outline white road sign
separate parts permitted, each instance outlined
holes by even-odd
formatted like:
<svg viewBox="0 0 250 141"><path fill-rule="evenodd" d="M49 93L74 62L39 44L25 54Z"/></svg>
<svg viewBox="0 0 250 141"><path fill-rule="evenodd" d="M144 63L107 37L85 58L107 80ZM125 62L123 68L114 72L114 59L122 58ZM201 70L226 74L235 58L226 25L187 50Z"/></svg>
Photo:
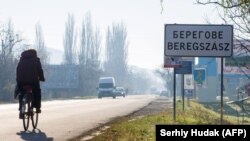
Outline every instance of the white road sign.
<svg viewBox="0 0 250 141"><path fill-rule="evenodd" d="M194 85L193 76L192 74L185 74L184 77L184 89L190 89L188 90L193 89L194 89Z"/></svg>
<svg viewBox="0 0 250 141"><path fill-rule="evenodd" d="M233 26L231 25L207 25L185 24L166 24L165 27L164 50L164 55L167 56L175 56L198 57L227 57L232 56L233 42Z"/></svg>

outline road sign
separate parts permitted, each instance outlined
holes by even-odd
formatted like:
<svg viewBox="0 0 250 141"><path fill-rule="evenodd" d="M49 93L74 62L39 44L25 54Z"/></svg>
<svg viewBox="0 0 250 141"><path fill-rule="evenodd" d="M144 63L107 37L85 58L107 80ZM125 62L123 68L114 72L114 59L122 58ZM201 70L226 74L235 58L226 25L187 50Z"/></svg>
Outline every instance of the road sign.
<svg viewBox="0 0 250 141"><path fill-rule="evenodd" d="M188 74L184 76L184 88L185 90L189 89L190 90L194 89L194 85L193 76L192 74Z"/></svg>
<svg viewBox="0 0 250 141"><path fill-rule="evenodd" d="M185 96L189 98L192 98L193 96L194 91L193 93L194 90L192 89L188 89L190 90L185 90Z"/></svg>
<svg viewBox="0 0 250 141"><path fill-rule="evenodd" d="M194 70L193 74L194 76L194 80L198 83L196 84L201 84L202 85L206 78L206 72L204 68L197 68L195 69Z"/></svg>
<svg viewBox="0 0 250 141"><path fill-rule="evenodd" d="M180 61L180 63L181 67L175 68L175 73L178 74L192 74L192 61Z"/></svg>
<svg viewBox="0 0 250 141"><path fill-rule="evenodd" d="M198 57L227 57L232 56L233 46L233 26L231 25L212 25L210 24L206 25L184 24L166 24L165 27L164 50L165 57L166 56L175 56Z"/></svg>

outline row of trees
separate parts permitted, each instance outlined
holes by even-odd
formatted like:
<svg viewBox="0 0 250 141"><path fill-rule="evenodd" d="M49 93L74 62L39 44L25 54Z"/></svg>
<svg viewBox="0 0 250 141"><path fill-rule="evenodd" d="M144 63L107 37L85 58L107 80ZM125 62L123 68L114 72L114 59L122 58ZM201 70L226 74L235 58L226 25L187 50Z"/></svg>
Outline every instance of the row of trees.
<svg viewBox="0 0 250 141"><path fill-rule="evenodd" d="M87 12L82 22L80 30L76 28L75 23L74 15L69 14L65 26L65 31L63 39L64 51L64 59L63 64L68 65L79 65L80 71L80 80L79 85L80 91L80 95L90 95L95 93L99 77L108 75L116 77L118 84L125 85L127 76L127 47L128 47L126 26L122 23L114 24L108 27L106 34L106 43L103 47L101 33L98 27L94 28L92 23L91 14ZM9 24L1 26L0 35L1 44L0 55L0 101L13 101L13 93L15 85L15 71L21 53L24 49L31 48L35 48L37 51L41 61L44 67L49 64L49 55L48 48L46 45L41 24L37 23L35 27L35 39L33 44L27 44L20 34L14 31L14 27L10 19Z"/></svg>
<svg viewBox="0 0 250 141"><path fill-rule="evenodd" d="M91 94L95 93L98 82L99 76L114 76L120 85L124 85L124 79L126 78L127 70L127 33L125 25L122 23L114 24L110 27L109 25L106 35L106 49L102 45L102 39L99 27L94 28L92 23L91 14L87 13L84 18L82 22L80 30L76 29L74 15L70 14L69 13L68 18L65 24L65 32L63 41L64 47L64 63L68 65L72 65L77 64L80 66L80 81L81 93L85 95ZM104 57L102 52L105 52ZM78 30L81 33L77 33Z"/></svg>

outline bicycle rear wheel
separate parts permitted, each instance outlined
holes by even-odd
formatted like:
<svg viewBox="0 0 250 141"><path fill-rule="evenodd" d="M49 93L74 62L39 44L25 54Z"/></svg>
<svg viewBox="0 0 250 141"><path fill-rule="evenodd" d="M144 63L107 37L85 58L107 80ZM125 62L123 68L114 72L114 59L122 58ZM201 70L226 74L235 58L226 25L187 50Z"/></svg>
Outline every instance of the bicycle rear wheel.
<svg viewBox="0 0 250 141"><path fill-rule="evenodd" d="M37 127L38 121L38 116L39 118L38 114L39 115L37 112L33 111L33 108L32 110L32 114L31 119L33 128L36 129Z"/></svg>
<svg viewBox="0 0 250 141"><path fill-rule="evenodd" d="M25 100L22 101L22 106L23 120L23 126L25 131L27 131L29 126L30 112L30 106L31 106L30 102L28 102Z"/></svg>

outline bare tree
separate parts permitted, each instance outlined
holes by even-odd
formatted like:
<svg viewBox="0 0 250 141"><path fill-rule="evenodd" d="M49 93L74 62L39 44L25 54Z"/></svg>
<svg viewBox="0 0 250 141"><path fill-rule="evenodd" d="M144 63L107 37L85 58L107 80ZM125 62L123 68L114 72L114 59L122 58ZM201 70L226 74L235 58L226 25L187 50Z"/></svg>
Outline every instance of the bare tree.
<svg viewBox="0 0 250 141"><path fill-rule="evenodd" d="M68 19L65 25L65 33L63 41L64 45L64 58L65 64L73 64L77 63L75 61L75 46L76 40L75 27L75 23L74 16L72 14L68 14Z"/></svg>
<svg viewBox="0 0 250 141"><path fill-rule="evenodd" d="M37 23L36 26L36 35L35 39L34 46L38 53L39 58L40 57L42 65L43 64L48 64L49 60L49 55L46 48L43 34L42 28L40 23Z"/></svg>
<svg viewBox="0 0 250 141"><path fill-rule="evenodd" d="M226 24L232 24L234 27L234 35L235 43L237 42L240 47L241 52L244 52L244 54L241 54L241 61L243 57L247 60L244 61L248 61L250 57L250 44L249 46L250 40L249 38L250 34L250 26L249 28L250 22L250 0L226 0L228 1L220 0L196 0L197 3L203 5L209 5L207 4L213 5L218 8L218 12L219 15L222 20ZM250 67L249 65L240 65L243 64L239 62L237 58L238 56L234 56L230 58L241 68L242 67L247 68L249 71ZM246 75L250 80L250 76L246 74ZM219 10L221 10L223 11L219 11Z"/></svg>
<svg viewBox="0 0 250 141"><path fill-rule="evenodd" d="M89 13L87 13L82 23L82 30L80 38L81 41L80 42L79 59L79 63L84 65L88 64L88 62L92 59L91 56L90 57L92 51L90 50L93 50L93 29L92 25L91 14Z"/></svg>
<svg viewBox="0 0 250 141"><path fill-rule="evenodd" d="M217 5L225 9L240 8L242 9L242 13L249 13L250 0L197 0L195 1L199 4L207 5L208 4L212 4Z"/></svg>
<svg viewBox="0 0 250 141"><path fill-rule="evenodd" d="M8 60L9 59L13 59L13 49L16 44L22 41L22 39L20 39L18 34L15 34L12 22L13 21L9 20L8 23L7 27L3 27L0 33L1 45L1 54L0 52L1 57L0 59L2 64L6 64Z"/></svg>
<svg viewBox="0 0 250 141"><path fill-rule="evenodd" d="M170 71L170 68L164 69L160 68L156 70L155 69L155 73L159 75L162 79L164 82L165 80L165 87L168 91L169 89L169 93L172 94L173 86L173 72Z"/></svg>
<svg viewBox="0 0 250 141"><path fill-rule="evenodd" d="M198 4L205 5L212 4L218 8L218 9L222 9L222 11L218 11L218 13L220 17L225 23L226 24L233 24L236 32L235 37L237 39L243 39L247 41L250 41L248 38L250 34L250 30L249 26L250 20L250 0L226 0L228 1L220 0L196 0ZM246 50L250 51L248 48L244 47Z"/></svg>
<svg viewBox="0 0 250 141"><path fill-rule="evenodd" d="M85 33L86 35L86 30L85 23L86 22L82 21L82 27L80 35L80 43L78 55L78 59L79 65L84 66L86 63L87 58L86 53L87 52L86 49L87 48L86 45L86 37Z"/></svg>
<svg viewBox="0 0 250 141"><path fill-rule="evenodd" d="M85 16L82 23L82 27L80 35L80 42L78 60L79 58L79 63L81 70L81 84L83 85L82 89L83 88L85 93L94 93L97 82L101 72L100 68L100 64L101 44L101 39L99 27L94 30L92 25L91 14L88 12Z"/></svg>
<svg viewBox="0 0 250 141"><path fill-rule="evenodd" d="M13 99L12 95L9 94L13 92L13 91L15 80L15 67L17 63L16 59L14 57L14 47L23 40L20 37L19 39L19 34L16 34L14 30L14 27L11 20L9 20L7 25L2 27L1 26L0 35L0 42L1 40L0 46L1 44L0 51L0 96L0 100L9 101L13 100Z"/></svg>
<svg viewBox="0 0 250 141"><path fill-rule="evenodd" d="M118 81L119 84L119 81L122 85L126 80L127 70L127 50L128 46L127 37L127 33L125 25L122 23L118 24L113 24L112 27L108 27L108 29L106 35L106 53L105 68L105 72L106 70L107 74L112 75L116 77Z"/></svg>

